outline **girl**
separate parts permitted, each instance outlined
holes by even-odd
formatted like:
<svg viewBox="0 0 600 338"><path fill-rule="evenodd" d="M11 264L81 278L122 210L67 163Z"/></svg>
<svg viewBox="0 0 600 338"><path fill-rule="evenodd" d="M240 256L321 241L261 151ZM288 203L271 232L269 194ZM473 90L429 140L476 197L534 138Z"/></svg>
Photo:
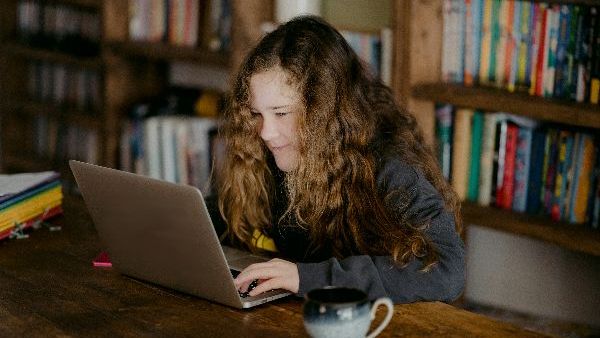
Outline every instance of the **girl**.
<svg viewBox="0 0 600 338"><path fill-rule="evenodd" d="M226 234L232 242L254 251L264 249L276 251L283 258L249 266L236 277L235 284L244 293L252 281L259 279L259 285L249 292L252 296L271 289L281 288L302 295L312 289L329 285L360 288L372 298L387 296L397 303L430 300L452 301L461 294L464 283L464 250L460 235L459 205L456 196L443 178L430 149L425 144L414 117L396 105L390 90L369 74L339 32L321 19L314 17L299 17L283 25L263 38L245 59L236 78L221 132L226 141L227 154L218 186L218 209L222 218L216 222L217 230ZM215 210L217 202L208 202Z"/></svg>

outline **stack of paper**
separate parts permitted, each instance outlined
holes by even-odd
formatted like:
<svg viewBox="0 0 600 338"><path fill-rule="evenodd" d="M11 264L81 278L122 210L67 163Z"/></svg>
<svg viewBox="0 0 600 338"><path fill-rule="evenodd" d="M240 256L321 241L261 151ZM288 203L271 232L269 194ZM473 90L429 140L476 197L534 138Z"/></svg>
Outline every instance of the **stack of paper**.
<svg viewBox="0 0 600 338"><path fill-rule="evenodd" d="M0 239L10 236L15 233L23 230L51 217L62 213L62 198L63 200L62 187L58 173L51 171L46 172L7 175L0 175Z"/></svg>

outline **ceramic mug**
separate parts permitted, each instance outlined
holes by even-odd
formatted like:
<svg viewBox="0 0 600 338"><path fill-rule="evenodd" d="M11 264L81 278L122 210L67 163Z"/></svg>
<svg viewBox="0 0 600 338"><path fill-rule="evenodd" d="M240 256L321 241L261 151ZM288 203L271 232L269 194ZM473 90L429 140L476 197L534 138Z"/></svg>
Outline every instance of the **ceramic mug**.
<svg viewBox="0 0 600 338"><path fill-rule="evenodd" d="M334 337L365 337L379 305L385 305L388 309L385 319L367 338L376 337L389 323L394 312L393 304L389 298L380 298L371 304L367 297L366 293L358 289L338 287L326 287L309 291L306 295L303 309L304 325L309 335L313 337L323 338Z"/></svg>

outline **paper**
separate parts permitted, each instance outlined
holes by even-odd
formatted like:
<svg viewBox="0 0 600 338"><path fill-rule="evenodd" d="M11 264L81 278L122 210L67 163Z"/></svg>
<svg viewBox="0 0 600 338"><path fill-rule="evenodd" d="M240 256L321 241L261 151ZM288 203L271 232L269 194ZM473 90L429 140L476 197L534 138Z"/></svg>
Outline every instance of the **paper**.
<svg viewBox="0 0 600 338"><path fill-rule="evenodd" d="M49 180L57 177L59 173L52 171L44 171L46 172L31 173L27 173L7 175L0 175L0 197L17 194L22 192L39 184Z"/></svg>

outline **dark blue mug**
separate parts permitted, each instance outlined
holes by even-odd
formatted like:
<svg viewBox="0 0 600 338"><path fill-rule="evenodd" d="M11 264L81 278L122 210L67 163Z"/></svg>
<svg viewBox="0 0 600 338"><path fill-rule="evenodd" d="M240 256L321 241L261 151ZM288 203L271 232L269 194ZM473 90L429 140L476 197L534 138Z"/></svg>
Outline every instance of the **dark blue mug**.
<svg viewBox="0 0 600 338"><path fill-rule="evenodd" d="M389 298L380 298L372 303L368 300L366 293L358 289L339 287L326 287L309 291L305 296L305 300L303 308L304 325L309 335L313 337L323 338L334 337L365 337L369 329L371 322L375 317L375 313L379 305L385 305L388 309L385 319L367 338L375 337L387 326L393 314L393 304Z"/></svg>

